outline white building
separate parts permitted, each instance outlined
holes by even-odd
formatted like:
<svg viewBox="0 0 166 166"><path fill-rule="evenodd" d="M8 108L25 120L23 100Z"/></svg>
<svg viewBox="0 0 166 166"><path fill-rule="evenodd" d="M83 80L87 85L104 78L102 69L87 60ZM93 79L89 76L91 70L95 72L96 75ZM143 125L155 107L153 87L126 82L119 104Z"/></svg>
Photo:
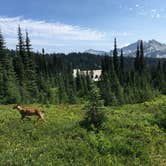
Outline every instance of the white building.
<svg viewBox="0 0 166 166"><path fill-rule="evenodd" d="M100 78L102 73L102 70L86 70L74 69L73 72L73 76L76 77L77 76L77 72L81 75L87 75L88 74L92 80L97 81L99 81Z"/></svg>

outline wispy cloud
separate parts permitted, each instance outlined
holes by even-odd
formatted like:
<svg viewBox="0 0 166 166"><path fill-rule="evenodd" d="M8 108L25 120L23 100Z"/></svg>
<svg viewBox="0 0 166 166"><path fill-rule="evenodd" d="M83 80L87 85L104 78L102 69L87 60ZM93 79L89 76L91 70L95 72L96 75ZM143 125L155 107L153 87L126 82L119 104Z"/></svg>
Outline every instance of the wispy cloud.
<svg viewBox="0 0 166 166"><path fill-rule="evenodd" d="M151 17L154 18L160 18L161 16L161 11L156 9L151 9L150 13L151 11Z"/></svg>
<svg viewBox="0 0 166 166"><path fill-rule="evenodd" d="M30 19L26 19L22 17L15 17L11 18L7 17L1 17L0 15L0 28L2 32L5 37L5 39L8 48L12 48L15 49L17 42L17 33L18 27L20 24L22 31L22 33L25 34L25 30L28 30L32 45L35 51L37 50L41 51L41 48L45 48L47 52L66 52L66 53L74 51L83 51L90 48L97 49L105 49L109 50L112 49L113 45L113 39L114 37L121 38L121 39L125 38L125 43L126 41L126 37L130 37L134 35L131 32L119 31L112 30L112 31L108 33L85 27L64 24L56 22L40 21L38 21ZM124 44L119 42L119 46Z"/></svg>
<svg viewBox="0 0 166 166"><path fill-rule="evenodd" d="M75 42L79 42L84 41L89 42L93 41L95 42L104 40L106 35L104 32L101 32L94 29L83 27L71 25L64 24L56 22L56 23L44 21L38 21L30 19L25 19L21 17L15 17L11 18L7 17L0 17L0 28L5 36L7 41L8 44L9 42L9 46L16 44L17 34L18 25L20 25L23 31L28 30L29 33L32 40L32 44L39 46L60 46L65 45L72 41Z"/></svg>
<svg viewBox="0 0 166 166"><path fill-rule="evenodd" d="M124 32L112 31L111 36L114 37L123 37L132 36L133 34L129 32Z"/></svg>
<svg viewBox="0 0 166 166"><path fill-rule="evenodd" d="M153 19L166 18L166 12L165 14L166 9L164 8L157 8L159 9L155 8L148 8L143 5L137 4L133 5L135 6L131 6L127 8L129 12L130 11L133 11L140 16L145 16Z"/></svg>

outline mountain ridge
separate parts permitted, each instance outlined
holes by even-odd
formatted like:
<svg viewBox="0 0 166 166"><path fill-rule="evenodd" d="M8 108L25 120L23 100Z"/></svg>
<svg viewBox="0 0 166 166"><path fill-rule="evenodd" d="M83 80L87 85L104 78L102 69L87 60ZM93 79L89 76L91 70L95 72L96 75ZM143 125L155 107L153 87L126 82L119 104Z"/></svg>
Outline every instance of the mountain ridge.
<svg viewBox="0 0 166 166"><path fill-rule="evenodd" d="M154 39L147 41L143 41L144 45L144 51L145 57L154 58L166 58L166 44L164 43L162 43ZM120 53L120 50L123 49L124 55L126 57L135 57L136 53L136 51L138 43L140 43L140 40L139 40L135 42L130 44L127 46L120 48L118 48L118 52ZM84 51L87 53L89 53L97 55L102 55L100 56L107 55L112 55L113 50L108 51L110 52L96 50L92 49L91 49Z"/></svg>

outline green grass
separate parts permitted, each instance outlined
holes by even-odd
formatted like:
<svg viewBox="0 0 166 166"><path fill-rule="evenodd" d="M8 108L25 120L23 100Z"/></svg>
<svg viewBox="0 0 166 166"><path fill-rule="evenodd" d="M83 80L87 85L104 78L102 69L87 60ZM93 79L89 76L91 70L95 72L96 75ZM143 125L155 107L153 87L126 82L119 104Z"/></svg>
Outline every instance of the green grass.
<svg viewBox="0 0 166 166"><path fill-rule="evenodd" d="M63 166L124 166L166 166L166 132L162 125L161 121L166 117L166 96L161 96L152 101L133 105L125 105L121 107L106 107L106 113L108 116L108 121L106 125L106 129L96 134L92 132L88 132L79 126L79 122L83 119L84 113L83 106L79 105L70 106L66 105L49 105L45 106L35 105L30 105L36 107L40 107L45 110L46 124L40 121L36 124L33 122L37 119L33 116L30 121L28 120L21 121L19 113L15 110L13 110L11 105L3 106L5 105L0 105L0 165L5 166L21 166L25 165L46 166L52 165Z"/></svg>

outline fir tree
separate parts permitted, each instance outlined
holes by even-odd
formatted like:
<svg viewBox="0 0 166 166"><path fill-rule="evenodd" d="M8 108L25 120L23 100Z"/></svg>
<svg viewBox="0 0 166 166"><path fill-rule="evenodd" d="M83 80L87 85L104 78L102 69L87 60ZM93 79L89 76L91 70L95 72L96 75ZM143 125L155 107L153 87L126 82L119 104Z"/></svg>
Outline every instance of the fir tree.
<svg viewBox="0 0 166 166"><path fill-rule="evenodd" d="M136 72L138 72L140 67L140 63L139 65L140 61L140 54L139 45L138 43L137 48L136 55L134 63L134 67Z"/></svg>
<svg viewBox="0 0 166 166"><path fill-rule="evenodd" d="M68 99L67 93L65 89L65 82L63 77L60 73L59 77L59 81L57 82L59 82L58 87L58 93L59 103L62 104L67 103Z"/></svg>
<svg viewBox="0 0 166 166"><path fill-rule="evenodd" d="M16 79L15 74L13 68L12 60L11 57L9 57L8 53L5 47L4 40L2 35L0 31L0 69L2 73L1 72L0 79L0 85L2 89L1 88L0 101L2 103L14 103L19 102L21 98L20 99L20 94L18 88Z"/></svg>
<svg viewBox="0 0 166 166"><path fill-rule="evenodd" d="M26 79L27 89L30 94L31 98L35 99L36 97L37 99L38 92L37 81L36 76L37 78L36 69L36 65L35 65L33 53L31 51L31 47L30 40L28 34L28 32L26 32L26 39L25 44L26 56L25 71Z"/></svg>
<svg viewBox="0 0 166 166"><path fill-rule="evenodd" d="M144 55L144 51L143 42L141 39L140 46L140 53L139 66L140 73L143 74L145 72L146 68L145 69L146 65Z"/></svg>
<svg viewBox="0 0 166 166"><path fill-rule="evenodd" d="M23 86L24 84L25 77L24 68L24 61L25 57L24 59L25 56L24 43L22 34L20 26L18 28L18 44L16 48L18 49L16 49L17 53L16 51L17 54L14 60L14 66L17 76L17 77L19 81L20 86Z"/></svg>
<svg viewBox="0 0 166 166"><path fill-rule="evenodd" d="M104 127L104 125L106 121L106 117L104 111L102 110L103 104L103 100L102 102L99 90L95 84L93 84L92 83L91 88L89 99L89 102L86 108L87 111L84 119L81 123L81 125L82 125L88 130L93 130L98 131L99 129L103 129Z"/></svg>
<svg viewBox="0 0 166 166"><path fill-rule="evenodd" d="M115 37L114 44L113 57L113 61L114 69L117 75L119 74L119 61L117 47L116 39Z"/></svg>
<svg viewBox="0 0 166 166"><path fill-rule="evenodd" d="M110 77L107 73L103 73L101 77L100 84L100 86L101 96L104 101L104 105L106 106L117 105L117 103L118 103L115 95L113 91L112 92Z"/></svg>
<svg viewBox="0 0 166 166"><path fill-rule="evenodd" d="M124 73L125 75L124 68L124 62L123 51L121 48L120 62L120 75L119 79L122 86L124 83L124 77L125 79Z"/></svg>

